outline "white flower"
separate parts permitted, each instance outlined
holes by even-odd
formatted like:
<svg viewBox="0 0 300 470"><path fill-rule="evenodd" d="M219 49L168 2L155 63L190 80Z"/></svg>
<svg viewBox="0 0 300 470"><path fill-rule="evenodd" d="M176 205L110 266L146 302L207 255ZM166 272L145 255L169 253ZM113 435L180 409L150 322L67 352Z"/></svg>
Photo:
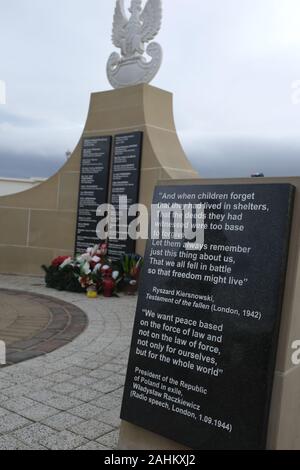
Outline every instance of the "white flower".
<svg viewBox="0 0 300 470"><path fill-rule="evenodd" d="M67 258L60 266L59 269L62 269L67 266L71 264L72 262L72 258L71 257Z"/></svg>
<svg viewBox="0 0 300 470"><path fill-rule="evenodd" d="M100 257L96 256L95 255L92 259L93 262L98 263L101 261Z"/></svg>
<svg viewBox="0 0 300 470"><path fill-rule="evenodd" d="M87 254L80 255L77 259L77 260L79 263L86 262L90 262L92 261L92 257L89 254L85 253Z"/></svg>
<svg viewBox="0 0 300 470"><path fill-rule="evenodd" d="M90 266L88 262L87 262L83 264L82 268L81 268L83 273L86 275L90 274L91 272Z"/></svg>
<svg viewBox="0 0 300 470"><path fill-rule="evenodd" d="M119 272L118 271L114 271L112 274L112 278L115 280L117 280L119 276Z"/></svg>
<svg viewBox="0 0 300 470"><path fill-rule="evenodd" d="M102 265L100 264L102 263L98 263L94 268L93 272L96 273L100 270Z"/></svg>
<svg viewBox="0 0 300 470"><path fill-rule="evenodd" d="M109 270L110 268L110 266L106 265L105 264L102 268L103 271Z"/></svg>

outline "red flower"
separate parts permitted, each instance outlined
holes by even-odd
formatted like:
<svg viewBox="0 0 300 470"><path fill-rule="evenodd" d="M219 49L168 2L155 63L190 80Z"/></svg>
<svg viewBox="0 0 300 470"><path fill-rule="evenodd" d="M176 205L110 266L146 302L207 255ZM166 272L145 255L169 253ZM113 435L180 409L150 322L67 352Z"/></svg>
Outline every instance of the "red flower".
<svg viewBox="0 0 300 470"><path fill-rule="evenodd" d="M52 261L52 266L55 267L59 267L62 263L68 259L69 259L69 256L60 256L56 258Z"/></svg>
<svg viewBox="0 0 300 470"><path fill-rule="evenodd" d="M99 251L98 249L99 254L101 257L105 257L107 255L108 251L108 244L106 243L101 243L103 244L99 245Z"/></svg>

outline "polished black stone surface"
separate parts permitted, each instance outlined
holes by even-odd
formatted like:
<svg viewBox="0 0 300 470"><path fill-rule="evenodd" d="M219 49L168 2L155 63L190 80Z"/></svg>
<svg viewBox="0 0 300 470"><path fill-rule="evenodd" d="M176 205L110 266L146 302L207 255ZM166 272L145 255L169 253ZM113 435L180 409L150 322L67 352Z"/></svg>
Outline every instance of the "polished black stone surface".
<svg viewBox="0 0 300 470"><path fill-rule="evenodd" d="M134 132L125 134L115 136L114 144L111 193L110 202L115 207L117 223L116 230L117 239L113 240L112 237L109 241L108 253L111 258L117 260L121 258L123 254L130 253L134 253L136 242L127 236L127 228L133 218L128 217L124 227L120 227L119 197L127 196L128 206L138 203L139 198L140 176L141 160L142 156L143 132Z"/></svg>
<svg viewBox="0 0 300 470"><path fill-rule="evenodd" d="M79 193L77 222L76 233L75 254L84 253L88 247L92 246L99 243L96 232L97 226L99 219L96 214L97 209L101 204L107 204L110 167L110 158L112 137L92 137L83 139Z"/></svg>
<svg viewBox="0 0 300 470"><path fill-rule="evenodd" d="M294 194L294 188L287 184L255 184L249 185L181 186L157 187L153 202L179 204L204 203L205 240L202 250L193 253L186 250L182 241L153 240L148 242L135 322L121 416L125 420L195 449L265 449L283 297Z"/></svg>

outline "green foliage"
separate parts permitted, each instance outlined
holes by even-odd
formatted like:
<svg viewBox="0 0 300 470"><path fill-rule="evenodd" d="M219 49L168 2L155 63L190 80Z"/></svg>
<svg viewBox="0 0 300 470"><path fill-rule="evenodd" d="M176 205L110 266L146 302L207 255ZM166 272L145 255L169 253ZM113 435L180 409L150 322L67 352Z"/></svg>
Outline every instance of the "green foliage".
<svg viewBox="0 0 300 470"><path fill-rule="evenodd" d="M134 254L128 254L124 255L121 261L121 265L123 270L124 275L128 277L129 276L134 276L138 270L139 271L140 271L143 265L143 259L141 256Z"/></svg>
<svg viewBox="0 0 300 470"><path fill-rule="evenodd" d="M79 278L79 270L70 266L67 266L61 269L56 266L49 266L51 267L42 266L46 274L45 278L46 286L60 291L66 291L74 293L82 293L86 290L82 288L78 280Z"/></svg>
<svg viewBox="0 0 300 470"><path fill-rule="evenodd" d="M92 288L99 294L103 293L103 283L107 284L107 279L111 279L114 284L114 291L115 295L119 291L126 290L126 286L134 282L136 286L143 260L140 256L133 254L126 255L119 261L111 261L107 256L107 244L102 244L88 249L86 253L79 255L72 259L71 257L61 256L53 260L50 267L42 266L45 273L45 278L46 286L60 291L66 291L76 293L82 293Z"/></svg>

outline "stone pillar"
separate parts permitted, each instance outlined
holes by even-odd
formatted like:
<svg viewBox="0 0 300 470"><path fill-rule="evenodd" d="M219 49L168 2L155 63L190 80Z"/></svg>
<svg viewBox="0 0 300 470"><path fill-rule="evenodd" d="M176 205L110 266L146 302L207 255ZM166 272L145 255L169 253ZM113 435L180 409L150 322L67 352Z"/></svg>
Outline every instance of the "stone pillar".
<svg viewBox="0 0 300 470"><path fill-rule="evenodd" d="M146 84L106 92L93 94L91 101L90 108L83 137L90 137L96 135L113 135L137 131L144 132L141 168L140 193L139 202L149 207L152 201L154 187L160 179L198 178L198 174L192 167L183 150L176 132L173 113L173 94ZM137 241L137 253L144 254L145 241Z"/></svg>
<svg viewBox="0 0 300 470"><path fill-rule="evenodd" d="M74 250L79 182L82 138L69 160L53 177L33 189L13 195L0 197L0 273L30 274L32 275L41 274L41 265L49 263L56 255L72 255ZM154 187L158 179L191 178L197 177L197 173L191 166L184 153L177 136L174 122L172 104L172 94L149 85L137 85L137 86L92 94L87 120L82 137L113 135L135 131L144 131L144 141L141 174L140 203L150 204ZM138 242L137 251L143 254L145 242Z"/></svg>

